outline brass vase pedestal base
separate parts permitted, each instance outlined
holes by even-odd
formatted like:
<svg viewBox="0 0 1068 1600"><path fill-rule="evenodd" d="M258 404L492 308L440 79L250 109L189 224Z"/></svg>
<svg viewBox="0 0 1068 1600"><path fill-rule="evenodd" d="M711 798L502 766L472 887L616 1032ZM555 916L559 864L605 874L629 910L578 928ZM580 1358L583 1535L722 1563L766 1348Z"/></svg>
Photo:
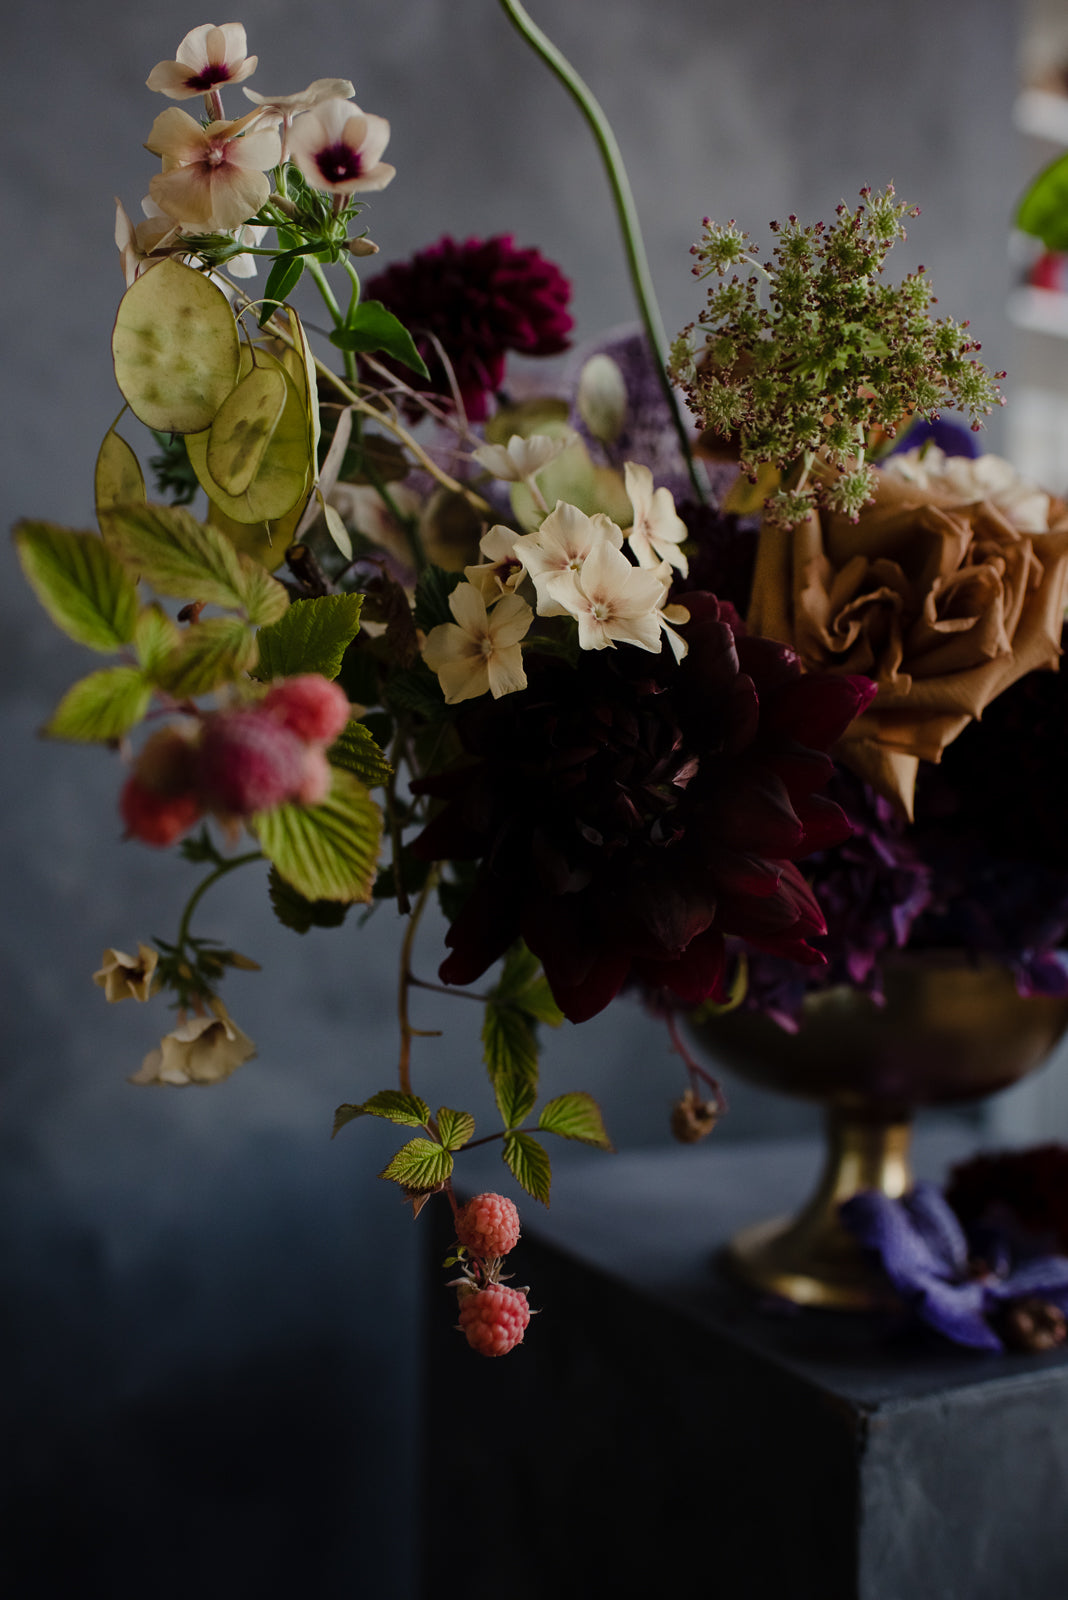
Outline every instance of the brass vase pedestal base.
<svg viewBox="0 0 1068 1600"><path fill-rule="evenodd" d="M836 1310L863 1310L893 1307L897 1302L883 1275L872 1266L838 1219L838 1206L860 1190L877 1189L895 1199L913 1186L909 1157L911 1122L879 1120L847 1108L834 1106L828 1114L828 1153L817 1191L797 1217L760 1222L741 1231L726 1248L723 1259L731 1272L752 1288L788 1299L797 1305Z"/></svg>

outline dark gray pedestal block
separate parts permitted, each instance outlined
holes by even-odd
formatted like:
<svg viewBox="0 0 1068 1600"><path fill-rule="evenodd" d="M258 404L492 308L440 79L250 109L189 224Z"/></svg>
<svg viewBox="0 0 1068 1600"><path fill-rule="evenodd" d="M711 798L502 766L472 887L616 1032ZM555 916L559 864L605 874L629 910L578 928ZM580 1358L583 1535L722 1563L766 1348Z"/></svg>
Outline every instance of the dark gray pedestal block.
<svg viewBox="0 0 1068 1600"><path fill-rule="evenodd" d="M791 1142L605 1157L563 1167L549 1214L527 1201L514 1281L531 1284L531 1304L543 1307L520 1350L497 1362L476 1359L456 1333L451 1296L438 1297L428 1350L425 1596L477 1599L670 1594L681 1585L729 1600L1062 1600L1068 1595L1068 1354L995 1357L965 1353L892 1320L760 1307L713 1268L715 1249L743 1222L795 1206L812 1182L819 1155L814 1144ZM965 1136L952 1130L921 1140L918 1165L931 1176L966 1152ZM497 1164L464 1170L478 1188L510 1189Z"/></svg>

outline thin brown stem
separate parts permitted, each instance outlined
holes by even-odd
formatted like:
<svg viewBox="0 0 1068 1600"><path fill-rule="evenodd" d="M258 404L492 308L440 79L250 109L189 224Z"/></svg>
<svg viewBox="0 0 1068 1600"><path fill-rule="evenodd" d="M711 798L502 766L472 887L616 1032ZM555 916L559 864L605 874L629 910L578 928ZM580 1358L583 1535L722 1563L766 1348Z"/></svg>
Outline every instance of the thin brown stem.
<svg viewBox="0 0 1068 1600"><path fill-rule="evenodd" d="M410 915L402 944L399 968L398 997L398 1017L400 1032L400 1049L398 1072L400 1090L406 1094L412 1094L411 1073L411 1043L416 1034L411 1025L408 1010L408 1000L412 951L419 924L437 880L437 871L432 869Z"/></svg>

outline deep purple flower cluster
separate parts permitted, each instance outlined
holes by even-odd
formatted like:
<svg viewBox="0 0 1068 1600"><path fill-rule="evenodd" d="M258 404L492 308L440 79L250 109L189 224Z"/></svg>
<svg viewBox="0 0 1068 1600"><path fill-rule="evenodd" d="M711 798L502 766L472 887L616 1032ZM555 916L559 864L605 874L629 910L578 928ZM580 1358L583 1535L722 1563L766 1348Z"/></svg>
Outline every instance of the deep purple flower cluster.
<svg viewBox="0 0 1068 1600"><path fill-rule="evenodd" d="M823 916L794 861L843 838L848 827L839 808L820 794L833 768L825 752L871 695L867 679L804 676L793 653L771 641L735 634L730 610L705 593L684 596L691 620L682 627L690 648L683 662L631 648L582 653L574 667L528 650L526 693L464 705L455 724L467 758L463 765L416 786L444 802L415 845L423 858L478 862L471 894L449 931L442 980L462 985L475 980L520 936L539 958L560 1009L574 1022L595 1015L628 983L670 993L689 1006L724 991L727 936L802 963L821 961L809 941L823 930Z"/></svg>
<svg viewBox="0 0 1068 1600"><path fill-rule="evenodd" d="M572 287L559 269L536 249L517 249L510 234L484 240L470 239L460 244L448 236L404 262L393 266L366 282L365 295L380 302L408 328L431 375L425 387L448 405L453 393L435 339L448 357L469 419L482 422L488 414L488 401L503 387L506 352L549 357L567 350L573 321L567 309Z"/></svg>

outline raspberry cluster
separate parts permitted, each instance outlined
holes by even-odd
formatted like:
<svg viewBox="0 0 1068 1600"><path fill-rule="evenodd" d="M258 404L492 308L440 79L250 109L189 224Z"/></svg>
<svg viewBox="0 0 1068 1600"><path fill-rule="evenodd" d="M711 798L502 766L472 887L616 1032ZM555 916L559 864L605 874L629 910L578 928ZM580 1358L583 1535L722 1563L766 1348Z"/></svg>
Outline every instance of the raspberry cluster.
<svg viewBox="0 0 1068 1600"><path fill-rule="evenodd" d="M457 1240L472 1259L473 1270L466 1267L459 1283L459 1326L473 1350L485 1356L503 1356L521 1342L532 1314L524 1291L508 1287L499 1282L502 1259L515 1247L520 1235L519 1215L512 1201L494 1192L475 1196L456 1213Z"/></svg>
<svg viewBox="0 0 1068 1600"><path fill-rule="evenodd" d="M120 795L120 810L128 835L161 848L173 844L207 812L226 820L241 819L288 802L314 805L325 799L331 785L327 749L341 733L350 717L349 701L340 686L314 673L278 681L256 705L211 712L194 722L162 728L147 741Z"/></svg>

